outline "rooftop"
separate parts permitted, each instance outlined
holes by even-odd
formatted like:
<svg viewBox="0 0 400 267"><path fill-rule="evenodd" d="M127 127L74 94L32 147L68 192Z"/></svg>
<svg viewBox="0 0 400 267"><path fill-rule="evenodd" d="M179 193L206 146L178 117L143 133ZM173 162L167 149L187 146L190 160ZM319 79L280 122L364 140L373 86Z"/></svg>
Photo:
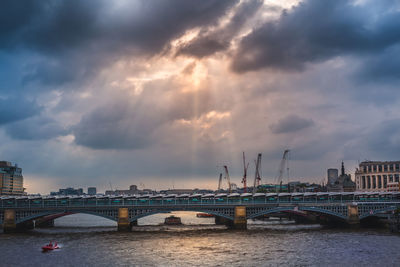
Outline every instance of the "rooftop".
<svg viewBox="0 0 400 267"><path fill-rule="evenodd" d="M400 164L400 161L364 161L360 163L360 165L364 165L377 164Z"/></svg>

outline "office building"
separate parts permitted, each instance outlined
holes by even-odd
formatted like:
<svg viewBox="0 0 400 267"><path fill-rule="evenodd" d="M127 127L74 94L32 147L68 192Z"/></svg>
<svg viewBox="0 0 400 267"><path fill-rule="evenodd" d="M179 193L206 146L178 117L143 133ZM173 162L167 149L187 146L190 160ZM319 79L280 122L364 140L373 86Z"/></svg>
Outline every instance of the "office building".
<svg viewBox="0 0 400 267"><path fill-rule="evenodd" d="M337 181L339 176L338 175L338 169L331 168L327 170L327 176L328 180L327 183L331 185L334 185L336 181Z"/></svg>
<svg viewBox="0 0 400 267"><path fill-rule="evenodd" d="M0 161L0 195L23 195L24 193L23 182L22 169L17 166L17 164L13 165L9 162L5 161Z"/></svg>
<svg viewBox="0 0 400 267"><path fill-rule="evenodd" d="M389 183L391 188L391 190L397 186L392 183L399 183L400 171L400 161L365 161L360 163L355 173L356 182L357 186L357 190L362 191L389 191Z"/></svg>

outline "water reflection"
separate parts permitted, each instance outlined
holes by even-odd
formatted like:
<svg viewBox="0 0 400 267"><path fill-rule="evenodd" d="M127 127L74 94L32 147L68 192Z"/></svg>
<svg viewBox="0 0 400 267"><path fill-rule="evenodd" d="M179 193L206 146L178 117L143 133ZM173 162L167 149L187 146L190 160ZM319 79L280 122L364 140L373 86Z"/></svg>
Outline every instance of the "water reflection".
<svg viewBox="0 0 400 267"><path fill-rule="evenodd" d="M213 224L213 218L196 218L195 213L181 212L168 214L159 214L143 218L139 221L139 225L133 233L117 233L115 223L106 219L85 215L70 215L56 220L54 229L37 229L28 233L14 235L0 234L1 266L52 266L56 264L68 266L229 266L273 266L277 265L292 266L354 266L358 265L375 266L398 266L400 262L398 252L400 248L400 237L383 230L326 229L311 225L295 225L290 222L267 222L249 221L249 231L232 231ZM51 240L57 240L63 248L54 253L41 253L41 246ZM166 216L172 215L180 216L186 225L181 226L160 226Z"/></svg>

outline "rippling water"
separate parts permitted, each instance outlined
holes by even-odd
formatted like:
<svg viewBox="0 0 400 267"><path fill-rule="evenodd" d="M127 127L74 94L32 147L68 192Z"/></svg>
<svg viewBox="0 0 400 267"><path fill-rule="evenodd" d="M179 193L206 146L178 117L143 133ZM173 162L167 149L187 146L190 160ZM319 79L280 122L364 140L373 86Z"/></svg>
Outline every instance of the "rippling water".
<svg viewBox="0 0 400 267"><path fill-rule="evenodd" d="M245 231L233 231L213 224L213 218L196 218L194 213L178 212L172 214L182 217L183 226L160 226L167 214L160 214L140 219L138 227L134 227L134 231L129 233L116 233L116 224L105 219L86 215L71 215L56 220L56 227L48 229L39 229L21 234L0 234L0 266L167 266L274 266L278 265L299 266L400 266L400 236L392 234L385 230L370 229L352 230L324 229L317 225L295 225L288 222L257 222L249 221L249 229ZM60 250L42 254L40 247L51 240L56 240L62 245ZM145 224L151 226L140 226Z"/></svg>

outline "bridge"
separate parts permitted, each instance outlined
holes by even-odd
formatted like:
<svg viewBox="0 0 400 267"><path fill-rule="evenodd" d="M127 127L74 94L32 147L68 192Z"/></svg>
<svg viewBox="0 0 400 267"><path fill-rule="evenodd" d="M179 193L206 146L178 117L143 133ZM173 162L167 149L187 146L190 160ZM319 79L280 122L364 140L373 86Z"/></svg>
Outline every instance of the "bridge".
<svg viewBox="0 0 400 267"><path fill-rule="evenodd" d="M143 217L159 213L164 213L174 211L190 211L201 212L215 215L217 224L224 224L232 228L243 229L247 228L247 219L288 214L294 218L299 217L304 219L315 218L327 221L338 221L349 224L359 224L362 220L372 217L385 216L400 208L400 192L329 192L314 193L260 193L252 194L248 193L216 194L149 195L127 196L46 196L42 197L22 196L9 196L0 198L0 224L5 232L13 232L22 230L31 229L35 226L54 223L54 219L71 214L82 213L100 216L117 222L119 231L130 231L132 226L137 224L137 220Z"/></svg>

